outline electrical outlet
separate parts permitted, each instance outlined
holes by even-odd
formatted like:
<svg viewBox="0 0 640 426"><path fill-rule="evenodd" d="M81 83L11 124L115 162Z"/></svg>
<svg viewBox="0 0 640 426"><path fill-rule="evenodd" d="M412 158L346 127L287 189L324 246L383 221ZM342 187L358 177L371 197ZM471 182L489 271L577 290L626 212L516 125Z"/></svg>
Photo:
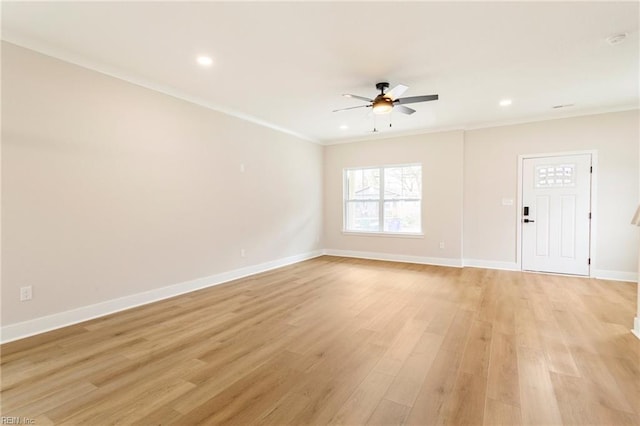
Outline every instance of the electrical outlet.
<svg viewBox="0 0 640 426"><path fill-rule="evenodd" d="M244 258L245 256L246 258L246 254L245 249L241 249L240 252L240 256Z"/></svg>
<svg viewBox="0 0 640 426"><path fill-rule="evenodd" d="M439 248L442 249L446 248L445 247L445 243L444 242L440 242L439 244Z"/></svg>
<svg viewBox="0 0 640 426"><path fill-rule="evenodd" d="M25 286L20 288L20 301L27 301L32 299L32 286Z"/></svg>

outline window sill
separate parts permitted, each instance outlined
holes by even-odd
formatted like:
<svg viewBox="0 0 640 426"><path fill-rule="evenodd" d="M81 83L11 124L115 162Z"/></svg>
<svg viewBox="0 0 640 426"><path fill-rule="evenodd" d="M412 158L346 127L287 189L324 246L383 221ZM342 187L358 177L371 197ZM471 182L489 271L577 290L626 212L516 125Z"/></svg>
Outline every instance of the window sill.
<svg viewBox="0 0 640 426"><path fill-rule="evenodd" d="M346 236L354 236L377 237L405 238L419 239L424 238L424 233L403 233L381 232L371 232L349 231L344 231L343 229L342 234Z"/></svg>

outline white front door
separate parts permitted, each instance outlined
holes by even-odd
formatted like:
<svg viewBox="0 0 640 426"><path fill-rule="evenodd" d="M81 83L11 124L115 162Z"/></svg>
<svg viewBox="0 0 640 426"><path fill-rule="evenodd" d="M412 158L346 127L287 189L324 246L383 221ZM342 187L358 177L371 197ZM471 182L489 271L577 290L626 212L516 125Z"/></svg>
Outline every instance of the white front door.
<svg viewBox="0 0 640 426"><path fill-rule="evenodd" d="M567 156L528 158L523 160L523 177L521 222L522 230L522 270L581 275L589 275L591 184L591 153Z"/></svg>

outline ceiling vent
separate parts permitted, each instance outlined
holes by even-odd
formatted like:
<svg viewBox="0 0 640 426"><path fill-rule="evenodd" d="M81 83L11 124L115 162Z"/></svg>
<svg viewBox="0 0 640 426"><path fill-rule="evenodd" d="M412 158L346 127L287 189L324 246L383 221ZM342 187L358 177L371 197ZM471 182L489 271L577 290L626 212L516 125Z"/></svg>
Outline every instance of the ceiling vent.
<svg viewBox="0 0 640 426"><path fill-rule="evenodd" d="M618 33L620 34L615 34L608 37L607 37L606 41L611 45L616 45L622 43L627 37L627 33Z"/></svg>

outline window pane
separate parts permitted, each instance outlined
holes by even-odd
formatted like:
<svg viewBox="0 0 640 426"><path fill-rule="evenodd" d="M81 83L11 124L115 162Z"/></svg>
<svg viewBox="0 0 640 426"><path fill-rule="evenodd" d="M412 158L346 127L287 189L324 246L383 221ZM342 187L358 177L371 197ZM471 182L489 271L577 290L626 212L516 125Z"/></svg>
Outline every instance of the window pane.
<svg viewBox="0 0 640 426"><path fill-rule="evenodd" d="M421 226L420 201L386 201L384 204L384 232L396 232L417 233L421 232Z"/></svg>
<svg viewBox="0 0 640 426"><path fill-rule="evenodd" d="M391 168L384 168L384 182L385 188L384 195L385 199L402 198L402 168L398 167Z"/></svg>
<svg viewBox="0 0 640 426"><path fill-rule="evenodd" d="M377 200L380 196L380 171L379 167L374 169L346 170L347 184L347 188L346 199L351 200L361 200L372 199Z"/></svg>
<svg viewBox="0 0 640 426"><path fill-rule="evenodd" d="M405 199L410 198L421 199L421 166L417 166L390 167L384 169L385 189L384 195L385 199Z"/></svg>
<svg viewBox="0 0 640 426"><path fill-rule="evenodd" d="M345 229L349 231L368 231L379 232L379 203L376 201L357 201L353 202L346 202Z"/></svg>

